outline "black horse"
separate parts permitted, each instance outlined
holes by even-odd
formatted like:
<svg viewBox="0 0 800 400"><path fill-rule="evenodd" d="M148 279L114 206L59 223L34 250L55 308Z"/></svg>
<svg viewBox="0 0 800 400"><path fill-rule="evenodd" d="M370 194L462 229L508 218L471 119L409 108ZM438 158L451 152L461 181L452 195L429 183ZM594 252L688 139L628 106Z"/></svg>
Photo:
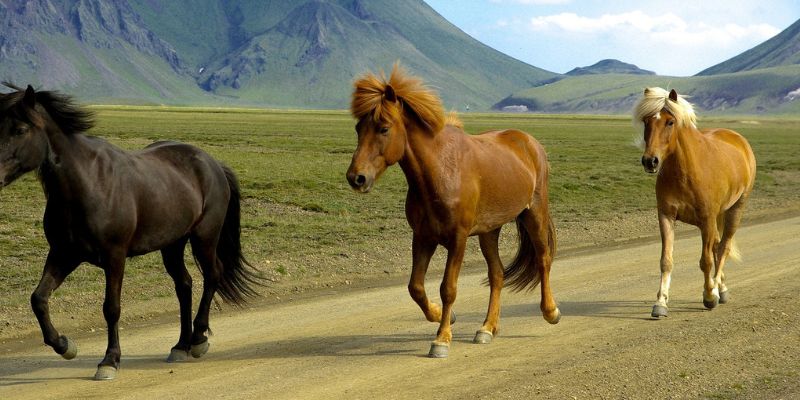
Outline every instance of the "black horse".
<svg viewBox="0 0 800 400"><path fill-rule="evenodd" d="M50 248L40 282L31 297L31 304L42 330L44 342L65 358L72 359L78 354L73 341L57 332L50 320L48 303L52 292L84 261L104 269L106 285L103 313L108 326L108 344L105 356L98 366L95 380L113 379L119 366L121 353L118 335L118 322L120 315L120 295L126 258L160 250L167 271L174 281L180 308L181 333L167 360L171 362L201 357L208 349L209 308L216 292L228 303L240 304L248 297L256 294L252 286L261 280L242 256L240 240L240 193L234 172L201 150L186 144L162 141L154 143L139 152L126 152L100 139L83 135L93 125L92 114L75 106L69 96L47 91L35 92L31 85L25 90L5 82L14 92L0 95L0 189L25 173L38 168L39 177L47 200L43 225ZM184 264L184 250L187 242L191 243L193 255L203 274L203 292L193 327L191 322L192 280Z"/></svg>

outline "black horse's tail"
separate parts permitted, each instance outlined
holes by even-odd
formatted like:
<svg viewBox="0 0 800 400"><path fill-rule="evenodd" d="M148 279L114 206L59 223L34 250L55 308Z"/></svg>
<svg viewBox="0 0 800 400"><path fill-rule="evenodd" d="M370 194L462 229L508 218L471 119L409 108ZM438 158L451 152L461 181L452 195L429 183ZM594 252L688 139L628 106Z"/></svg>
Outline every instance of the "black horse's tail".
<svg viewBox="0 0 800 400"><path fill-rule="evenodd" d="M246 302L246 297L251 297L259 295L252 286L256 285L261 286L263 282L257 272L247 261L242 254L240 236L241 231L240 222L240 193L238 180L231 169L223 165L223 169L230 188L230 197L225 220L223 224L217 248L217 256L222 265L223 270L217 293L221 296L224 301L232 304L241 305Z"/></svg>

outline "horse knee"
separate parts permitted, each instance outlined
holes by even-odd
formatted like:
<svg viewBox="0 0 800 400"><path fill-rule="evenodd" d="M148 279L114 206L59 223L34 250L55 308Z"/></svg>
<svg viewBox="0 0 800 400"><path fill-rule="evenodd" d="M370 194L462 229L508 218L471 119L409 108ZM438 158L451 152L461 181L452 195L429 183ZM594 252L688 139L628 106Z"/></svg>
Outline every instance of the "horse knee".
<svg viewBox="0 0 800 400"><path fill-rule="evenodd" d="M417 300L424 298L426 295L424 286L419 284L413 283L409 283L408 288L409 293L412 298L412 299Z"/></svg>

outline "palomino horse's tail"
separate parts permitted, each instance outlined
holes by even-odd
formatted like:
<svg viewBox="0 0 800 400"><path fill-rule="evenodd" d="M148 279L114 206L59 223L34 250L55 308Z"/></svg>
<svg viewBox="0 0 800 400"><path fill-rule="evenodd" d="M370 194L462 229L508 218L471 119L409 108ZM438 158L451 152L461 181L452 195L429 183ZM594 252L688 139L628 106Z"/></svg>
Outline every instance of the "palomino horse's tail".
<svg viewBox="0 0 800 400"><path fill-rule="evenodd" d="M227 166L222 166L230 188L230 198L225 219L217 247L217 254L223 269L218 291L223 300L229 303L240 305L245 303L245 297L257 296L257 292L253 289L253 285L261 285L260 278L244 257L241 250L240 233L240 193L238 181L234 173Z"/></svg>
<svg viewBox="0 0 800 400"><path fill-rule="evenodd" d="M742 258L741 253L738 247L735 239L731 240L730 250L728 255L728 259L729 258L737 262L740 262Z"/></svg>
<svg viewBox="0 0 800 400"><path fill-rule="evenodd" d="M524 216L522 214L516 218L516 222L519 240L519 247L516 255L513 261L504 269L504 276L505 286L514 291L532 290L541 282L541 273L545 266L541 265L543 258L537 252L527 227L523 220ZM552 220L547 213L547 226L542 228L547 230L547 244L552 258L555 254L556 243L555 234L555 228Z"/></svg>

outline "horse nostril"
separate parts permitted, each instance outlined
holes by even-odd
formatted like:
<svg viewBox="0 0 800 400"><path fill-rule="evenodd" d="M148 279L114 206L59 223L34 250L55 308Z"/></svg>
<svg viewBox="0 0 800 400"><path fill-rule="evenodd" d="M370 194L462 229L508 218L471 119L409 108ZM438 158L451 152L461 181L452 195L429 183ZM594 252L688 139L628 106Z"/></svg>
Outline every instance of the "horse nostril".
<svg viewBox="0 0 800 400"><path fill-rule="evenodd" d="M653 168L657 167L659 163L659 159L657 157L653 157L652 162L652 166Z"/></svg>
<svg viewBox="0 0 800 400"><path fill-rule="evenodd" d="M355 179L355 184L360 187L361 186L363 186L366 182L366 177L363 175L357 175Z"/></svg>

